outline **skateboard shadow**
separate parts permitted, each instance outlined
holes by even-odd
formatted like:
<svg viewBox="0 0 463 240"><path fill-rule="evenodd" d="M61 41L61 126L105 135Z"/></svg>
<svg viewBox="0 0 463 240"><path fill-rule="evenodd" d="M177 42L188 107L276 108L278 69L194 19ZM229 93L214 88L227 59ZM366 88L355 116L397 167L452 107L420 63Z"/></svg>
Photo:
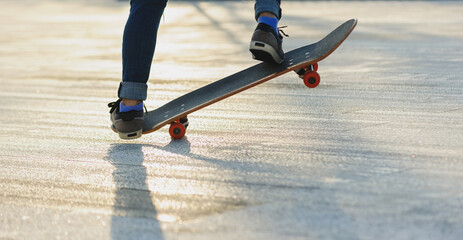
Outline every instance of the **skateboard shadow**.
<svg viewBox="0 0 463 240"><path fill-rule="evenodd" d="M230 165L230 161L228 161L221 159L206 156L193 153L191 153L191 144L187 136L186 136L181 139L172 139L172 141L168 144L164 146L161 146L149 145L149 147L171 153L176 154L187 157L193 159L206 162L227 168L231 168L233 169Z"/></svg>
<svg viewBox="0 0 463 240"><path fill-rule="evenodd" d="M159 222L157 219L158 214L147 184L147 168L143 166L144 156L142 149L144 144L112 144L105 159L115 167L112 175L115 186L115 195L113 212L111 222L111 239L139 239L143 238L154 239L164 239L163 233ZM141 217L144 222L139 222Z"/></svg>
<svg viewBox="0 0 463 240"><path fill-rule="evenodd" d="M226 170L230 170L235 171L239 170L244 171L260 172L271 171L269 166L266 166L259 163L258 164L250 162L240 161L235 161L232 159L228 159L223 156L218 157L214 157L192 153L191 150L191 144L187 136L181 139L173 140L164 146L146 145L152 148L160 150L166 152L183 156L206 163L211 164L208 166L215 167L219 171ZM227 147L227 149L232 149L238 152L247 147L239 144L238 145ZM233 182L237 184L248 184L241 180L234 180ZM267 185L266 183L261 185Z"/></svg>

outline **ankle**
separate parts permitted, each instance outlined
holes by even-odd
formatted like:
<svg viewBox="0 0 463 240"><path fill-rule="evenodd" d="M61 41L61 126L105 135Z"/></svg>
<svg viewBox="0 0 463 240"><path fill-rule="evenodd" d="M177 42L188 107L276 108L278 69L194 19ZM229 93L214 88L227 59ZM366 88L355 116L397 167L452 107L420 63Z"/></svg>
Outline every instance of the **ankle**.
<svg viewBox="0 0 463 240"><path fill-rule="evenodd" d="M260 16L258 19L258 23L263 23L267 25L272 27L277 35L279 35L278 24L278 19L274 17Z"/></svg>
<svg viewBox="0 0 463 240"><path fill-rule="evenodd" d="M139 100L126 99L122 99L122 104L126 106L135 106L141 103L143 101Z"/></svg>
<svg viewBox="0 0 463 240"><path fill-rule="evenodd" d="M138 100L132 100L128 99L123 99L120 104L119 109L120 112L140 111L142 111L144 106L142 101ZM124 100L125 100L125 104L124 101ZM126 105L127 104L129 105Z"/></svg>
<svg viewBox="0 0 463 240"><path fill-rule="evenodd" d="M278 17L274 14L270 12L263 12L259 14L258 17L263 17L261 16L270 17L276 18Z"/></svg>

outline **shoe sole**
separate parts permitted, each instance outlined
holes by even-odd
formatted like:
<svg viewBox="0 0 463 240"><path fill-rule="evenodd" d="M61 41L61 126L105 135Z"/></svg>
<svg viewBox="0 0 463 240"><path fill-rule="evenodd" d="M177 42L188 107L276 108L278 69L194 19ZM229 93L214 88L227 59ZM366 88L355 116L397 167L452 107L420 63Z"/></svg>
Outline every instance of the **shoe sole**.
<svg viewBox="0 0 463 240"><path fill-rule="evenodd" d="M125 133L121 132L119 132L116 130L114 125L112 125L111 128L114 132L118 133L118 134L121 139L130 140L138 138L142 136L142 129L138 130L139 131Z"/></svg>
<svg viewBox="0 0 463 240"><path fill-rule="evenodd" d="M278 64L282 63L284 59L281 58L275 50L274 48L267 44L263 42L257 41L252 41L250 44L250 48L249 48L252 54L254 59L266 62L276 63Z"/></svg>

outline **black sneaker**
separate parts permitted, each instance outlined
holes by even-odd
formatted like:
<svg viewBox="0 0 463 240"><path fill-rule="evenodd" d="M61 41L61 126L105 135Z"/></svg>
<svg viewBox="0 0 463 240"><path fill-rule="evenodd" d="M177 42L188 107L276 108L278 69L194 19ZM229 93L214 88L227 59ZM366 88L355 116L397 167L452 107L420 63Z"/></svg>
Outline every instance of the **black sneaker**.
<svg viewBox="0 0 463 240"><path fill-rule="evenodd" d="M256 28L252 37L250 45L250 50L253 55L253 58L259 60L267 62L271 62L280 64L284 59L284 53L282 49L282 36L277 33L274 28L267 24L263 23L259 23Z"/></svg>
<svg viewBox="0 0 463 240"><path fill-rule="evenodd" d="M137 111L121 112L119 111L121 99L120 99L115 102L108 103L108 107L110 107L110 117L112 124L111 129L118 133L121 139L133 139L141 137L142 133L144 118L144 114L143 110L141 111Z"/></svg>

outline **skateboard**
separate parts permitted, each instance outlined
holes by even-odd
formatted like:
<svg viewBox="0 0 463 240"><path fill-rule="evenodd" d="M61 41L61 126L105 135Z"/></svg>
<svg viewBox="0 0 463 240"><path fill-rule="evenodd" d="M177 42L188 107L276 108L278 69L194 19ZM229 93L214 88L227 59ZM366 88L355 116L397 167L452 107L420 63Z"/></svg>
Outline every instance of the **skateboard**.
<svg viewBox="0 0 463 240"><path fill-rule="evenodd" d="M338 27L318 42L308 45L302 47L285 53L285 60L280 64L262 62L241 71L219 80L179 97L156 109L145 113L143 129L143 134L151 133L163 127L168 124L170 124L169 132L172 138L177 139L183 138L189 123L187 115L205 107L260 84L289 72L293 71L302 78L305 85L310 88L318 86L320 82L320 76L317 72L318 68L318 62L330 55L349 35L353 30L357 23L357 19L352 19L338 26Z"/></svg>

